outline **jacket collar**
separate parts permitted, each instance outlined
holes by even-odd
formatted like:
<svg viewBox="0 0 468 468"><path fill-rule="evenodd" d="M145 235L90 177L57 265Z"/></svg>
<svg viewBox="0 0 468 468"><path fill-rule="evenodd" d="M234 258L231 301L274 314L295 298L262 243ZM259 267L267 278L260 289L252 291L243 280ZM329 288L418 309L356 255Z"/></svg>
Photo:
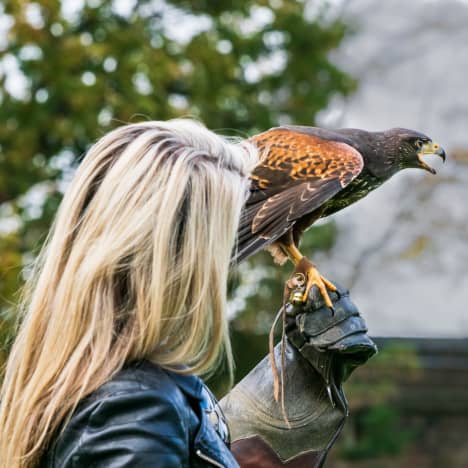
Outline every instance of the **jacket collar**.
<svg viewBox="0 0 468 468"><path fill-rule="evenodd" d="M164 371L182 391L190 397L199 400L203 399L202 393L203 387L203 383L199 377L193 375L183 374L179 374L175 372L165 369L163 369Z"/></svg>
<svg viewBox="0 0 468 468"><path fill-rule="evenodd" d="M158 372L163 372L187 395L192 398L199 400L203 400L203 389L204 385L202 381L199 377L193 375L187 374L180 374L170 370L162 367L159 365L154 363L147 359L144 359L138 363L138 366L148 366L154 370ZM180 368L181 369L185 368L182 365Z"/></svg>

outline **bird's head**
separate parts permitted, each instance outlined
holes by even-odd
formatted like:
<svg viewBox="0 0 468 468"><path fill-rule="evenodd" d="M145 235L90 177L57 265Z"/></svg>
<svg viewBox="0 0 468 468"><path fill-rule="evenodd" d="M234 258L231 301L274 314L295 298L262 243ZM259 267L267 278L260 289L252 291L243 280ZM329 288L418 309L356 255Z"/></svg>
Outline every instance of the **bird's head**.
<svg viewBox="0 0 468 468"><path fill-rule="evenodd" d="M339 132L352 140L353 144L363 156L365 166L371 173L377 177L387 179L399 171L406 168L421 168L433 174L437 172L422 159L427 155L434 154L440 156L445 162L446 156L445 152L441 146L431 140L431 138L417 131L401 128L394 128L389 130L377 132L368 132L363 130L353 129L342 129Z"/></svg>
<svg viewBox="0 0 468 468"><path fill-rule="evenodd" d="M411 130L399 128L394 128L383 133L390 144L390 150L394 158L395 164L399 164L399 169L412 168L420 168L426 170L432 174L436 174L436 170L427 164L424 160L425 155L436 155L442 158L445 163L446 158L446 154L443 148L437 143L433 142L431 138L419 132Z"/></svg>

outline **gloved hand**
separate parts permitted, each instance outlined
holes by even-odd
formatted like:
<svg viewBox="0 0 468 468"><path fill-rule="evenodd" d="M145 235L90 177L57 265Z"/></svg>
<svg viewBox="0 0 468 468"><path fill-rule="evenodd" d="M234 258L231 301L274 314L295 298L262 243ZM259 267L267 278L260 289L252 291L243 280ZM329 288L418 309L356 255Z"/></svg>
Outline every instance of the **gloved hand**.
<svg viewBox="0 0 468 468"><path fill-rule="evenodd" d="M340 432L348 414L348 408L341 384L356 367L366 362L378 349L367 335L367 329L354 304L350 301L349 293L339 286L338 292L329 294L334 304L334 313L324 305L321 296L314 287L306 304L298 306L286 305L286 328L287 336L285 354L285 365L281 376L284 380L284 405L289 424L285 420L280 403L276 402L273 395L273 376L268 355L258 365L221 400L220 404L225 414L231 432L232 450L241 467L257 467L293 466L322 467L327 454ZM280 363L281 348L279 344L275 348L276 361Z"/></svg>
<svg viewBox="0 0 468 468"><path fill-rule="evenodd" d="M289 340L307 361L313 366L315 370L323 379L328 389L329 396L332 402L336 399L342 399L338 394L341 390L341 385L357 367L365 363L377 350L375 343L368 337L366 325L357 308L350 299L349 291L335 283L338 292L330 292L330 297L334 305L334 310L327 309L322 298L317 289L313 288L306 305L294 306L289 303L286 307L286 332Z"/></svg>

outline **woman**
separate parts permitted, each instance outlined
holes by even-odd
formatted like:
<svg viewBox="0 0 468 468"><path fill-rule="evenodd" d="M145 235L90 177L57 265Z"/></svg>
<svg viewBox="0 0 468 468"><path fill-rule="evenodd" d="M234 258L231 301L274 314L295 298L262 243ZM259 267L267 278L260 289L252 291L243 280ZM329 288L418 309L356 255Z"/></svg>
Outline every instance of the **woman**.
<svg viewBox="0 0 468 468"><path fill-rule="evenodd" d="M2 467L71 466L191 466L220 463L226 466L238 466L220 437L206 421L203 409L211 403L207 390L195 374L211 374L224 356L229 369L233 369L225 312L227 274L240 214L248 189L248 176L256 162L257 152L251 145L231 143L190 119L164 122L147 122L120 127L99 140L84 158L62 202L53 227L28 283L22 307L22 322L8 360L1 395L0 418L0 458Z"/></svg>

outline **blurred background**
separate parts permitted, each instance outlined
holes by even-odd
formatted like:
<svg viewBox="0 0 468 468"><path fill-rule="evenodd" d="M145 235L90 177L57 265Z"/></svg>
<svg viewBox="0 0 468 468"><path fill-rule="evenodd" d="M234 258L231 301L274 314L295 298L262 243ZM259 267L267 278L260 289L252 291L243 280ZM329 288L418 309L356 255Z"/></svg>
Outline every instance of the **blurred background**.
<svg viewBox="0 0 468 468"><path fill-rule="evenodd" d="M468 467L466 428L468 424L468 247L468 91L465 86L468 69L468 2L460 0L347 0L250 0L233 2L221 0L63 0L4 0L0 5L0 314L0 362L4 361L12 338L18 292L76 166L92 142L111 129L126 122L187 116L199 117L208 127L222 133L245 137L279 124L290 123L375 130L397 126L422 130L445 147L450 157L445 167L434 161L439 173L436 177L417 171L405 171L360 203L309 230L302 247L326 276L352 288L352 294L382 352L352 377L346 387L352 414L327 465L331 467ZM280 306L283 282L292 270L275 266L268 255L258 254L232 274L229 309L239 380L267 351L267 334L274 314ZM213 383L221 396L224 388L222 376Z"/></svg>

